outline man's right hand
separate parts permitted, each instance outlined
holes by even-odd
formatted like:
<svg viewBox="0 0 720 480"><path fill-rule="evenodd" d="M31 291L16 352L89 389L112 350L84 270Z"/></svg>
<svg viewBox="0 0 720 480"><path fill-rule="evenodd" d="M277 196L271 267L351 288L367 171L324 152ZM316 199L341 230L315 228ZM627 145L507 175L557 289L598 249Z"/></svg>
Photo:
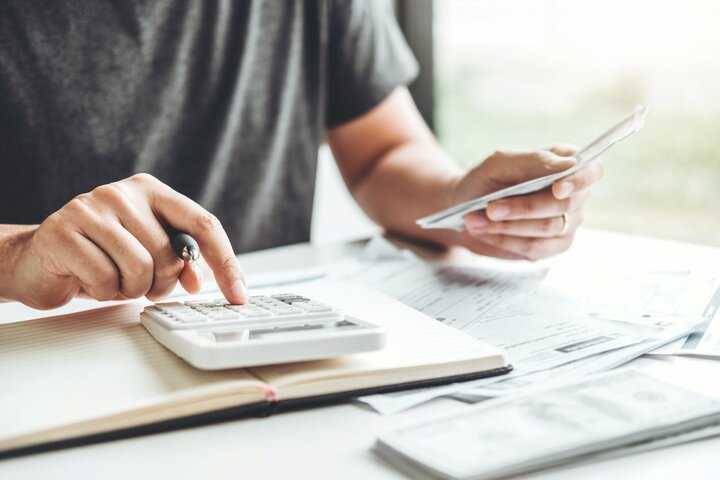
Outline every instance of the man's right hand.
<svg viewBox="0 0 720 480"><path fill-rule="evenodd" d="M179 280L185 289L192 293L198 291L202 280L198 269L178 258L173 251L165 227L169 226L188 233L197 240L204 259L212 270L219 286L226 298L233 303L245 303L247 298L243 275L227 235L217 218L193 201L148 174L139 174L118 182L98 187L91 192L79 195L36 227L17 236L10 249L1 249L6 253L0 261L7 262L3 269L9 278L2 278L1 296L22 302L32 307L45 309L61 306L77 295L84 294L98 300L126 299L146 296L150 299L158 299L170 293Z"/></svg>

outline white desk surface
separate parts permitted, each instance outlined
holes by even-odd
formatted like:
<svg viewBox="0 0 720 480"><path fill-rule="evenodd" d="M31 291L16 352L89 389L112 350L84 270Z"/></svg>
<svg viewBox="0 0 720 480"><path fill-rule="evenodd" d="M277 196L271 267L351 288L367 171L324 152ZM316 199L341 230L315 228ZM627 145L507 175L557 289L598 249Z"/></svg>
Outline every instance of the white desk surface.
<svg viewBox="0 0 720 480"><path fill-rule="evenodd" d="M89 478L117 479L150 478L223 478L236 479L273 478L392 479L405 477L375 457L370 451L376 432L428 414L466 408L466 404L442 398L402 414L384 417L352 403L276 415L266 418L255 418L6 460L0 462L0 479ZM633 268L687 268L720 273L720 249L593 231L581 231L572 251L552 261L560 264L569 262L591 266L599 264L615 266L620 270L631 264ZM549 470L517 478L548 479L600 479L617 478L632 479L669 478L720 479L720 437L662 450L593 464ZM253 272L305 267L330 262L359 248L350 244L318 247L299 245L241 256L246 271ZM667 377L679 375L717 391L720 387L720 361L679 358L657 360L643 358L632 363L639 368L651 370ZM0 321L37 316L19 304L0 305ZM457 250L447 261L479 261Z"/></svg>

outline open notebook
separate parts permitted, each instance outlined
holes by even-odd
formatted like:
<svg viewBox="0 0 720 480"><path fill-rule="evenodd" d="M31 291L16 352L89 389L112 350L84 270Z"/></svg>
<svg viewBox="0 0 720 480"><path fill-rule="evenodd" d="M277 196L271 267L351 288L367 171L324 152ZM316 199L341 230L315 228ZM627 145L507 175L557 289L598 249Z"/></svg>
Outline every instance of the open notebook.
<svg viewBox="0 0 720 480"><path fill-rule="evenodd" d="M0 457L201 423L246 415L265 414L280 410L343 400L359 395L427 385L433 385L505 373L510 369L502 351L446 326L377 292L352 285L316 285L292 289L336 306L350 315L387 326L388 345L381 351L319 361L211 372L195 369L156 342L138 322L143 303L130 303L67 315L0 325L0 377L4 386L0 401Z"/></svg>

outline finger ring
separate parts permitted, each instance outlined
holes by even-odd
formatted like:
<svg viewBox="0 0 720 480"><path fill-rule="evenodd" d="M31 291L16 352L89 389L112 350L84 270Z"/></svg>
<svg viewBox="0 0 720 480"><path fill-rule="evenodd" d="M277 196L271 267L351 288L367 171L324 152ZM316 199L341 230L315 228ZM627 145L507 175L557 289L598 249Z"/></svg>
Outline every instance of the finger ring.
<svg viewBox="0 0 720 480"><path fill-rule="evenodd" d="M561 232L560 231L560 236L564 236L567 232L569 225L568 213L563 213L561 217L563 222L563 224Z"/></svg>

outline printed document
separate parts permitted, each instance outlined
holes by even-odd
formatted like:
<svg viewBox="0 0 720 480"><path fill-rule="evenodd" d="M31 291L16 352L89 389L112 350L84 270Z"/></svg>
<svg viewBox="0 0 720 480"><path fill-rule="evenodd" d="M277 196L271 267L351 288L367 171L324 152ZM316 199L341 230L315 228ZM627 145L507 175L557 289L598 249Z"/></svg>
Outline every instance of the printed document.
<svg viewBox="0 0 720 480"><path fill-rule="evenodd" d="M438 267L418 261L384 261L371 266L359 265L359 270L351 278L372 286L408 305L446 324L505 349L509 354L515 368L526 373L555 367L588 356L641 342L646 338L607 322L600 322L580 313L580 307L558 292L541 288L541 282L547 271L521 272L507 272L466 267Z"/></svg>
<svg viewBox="0 0 720 480"><path fill-rule="evenodd" d="M720 357L720 286L703 312L703 322L699 330L686 337L680 339L652 352L653 355L682 355L708 357Z"/></svg>
<svg viewBox="0 0 720 480"><path fill-rule="evenodd" d="M676 293L688 289L689 272L660 273L652 272L613 282L601 276L590 281L584 289L563 290L547 269L539 267L503 269L431 265L407 256L391 258L385 251L384 260L369 262L353 260L335 269L334 276L367 284L444 323L506 350L515 370L508 375L447 386L385 395L366 396L359 399L383 414L396 413L439 396L459 394L463 399L502 395L518 388L555 378L559 379L616 367L693 331L701 321L700 316L688 315L683 304L685 297ZM624 285L623 292L641 292L634 296L622 295L620 301L627 315L613 303L596 299L619 294L617 283ZM672 281L672 288L667 288L668 279Z"/></svg>

